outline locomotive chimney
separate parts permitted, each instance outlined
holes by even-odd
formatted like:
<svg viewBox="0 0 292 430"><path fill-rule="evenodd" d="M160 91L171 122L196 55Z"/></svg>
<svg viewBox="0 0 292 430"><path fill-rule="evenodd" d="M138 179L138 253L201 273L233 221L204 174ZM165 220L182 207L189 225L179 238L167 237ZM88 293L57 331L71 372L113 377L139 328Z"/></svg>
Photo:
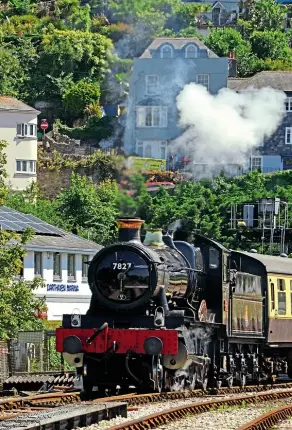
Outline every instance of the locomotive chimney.
<svg viewBox="0 0 292 430"><path fill-rule="evenodd" d="M145 222L139 218L130 218L122 217L124 218L119 218L117 222L118 230L118 241L123 242L134 241L141 242L140 232L142 224Z"/></svg>

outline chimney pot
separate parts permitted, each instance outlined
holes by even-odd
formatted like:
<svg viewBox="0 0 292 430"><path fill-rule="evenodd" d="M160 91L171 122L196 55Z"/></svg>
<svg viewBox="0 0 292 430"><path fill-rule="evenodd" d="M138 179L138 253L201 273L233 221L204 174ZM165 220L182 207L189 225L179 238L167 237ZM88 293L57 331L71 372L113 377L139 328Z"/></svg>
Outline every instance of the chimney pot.
<svg viewBox="0 0 292 430"><path fill-rule="evenodd" d="M145 222L139 218L132 218L122 217L117 220L117 224L119 232L118 237L118 241L122 242L123 241L127 241L125 242L132 241L141 242L140 232L142 224Z"/></svg>

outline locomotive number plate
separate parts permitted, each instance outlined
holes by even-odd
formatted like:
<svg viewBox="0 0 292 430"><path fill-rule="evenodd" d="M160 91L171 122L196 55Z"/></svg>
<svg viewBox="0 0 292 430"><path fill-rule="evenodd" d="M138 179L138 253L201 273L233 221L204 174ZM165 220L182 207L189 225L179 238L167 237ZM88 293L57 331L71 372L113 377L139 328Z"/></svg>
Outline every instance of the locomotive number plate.
<svg viewBox="0 0 292 430"><path fill-rule="evenodd" d="M121 262L117 263L119 262L115 262L113 263L112 264L112 269L115 270L127 270L131 268L132 267L132 263Z"/></svg>

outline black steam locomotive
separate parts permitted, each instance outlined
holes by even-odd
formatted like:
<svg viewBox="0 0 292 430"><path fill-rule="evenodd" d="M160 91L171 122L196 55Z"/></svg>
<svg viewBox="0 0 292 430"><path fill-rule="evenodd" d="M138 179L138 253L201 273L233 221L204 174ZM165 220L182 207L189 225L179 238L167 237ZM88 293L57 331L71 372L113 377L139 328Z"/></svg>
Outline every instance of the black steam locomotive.
<svg viewBox="0 0 292 430"><path fill-rule="evenodd" d="M118 221L119 241L99 251L90 263L88 277L92 295L90 307L86 315L64 315L62 327L57 330L57 349L82 377L84 391L89 394L98 386L98 390L124 388L135 385L137 390L157 391L189 388L238 384L245 385L248 379L254 382L271 379L279 372L287 371L289 366L289 348L283 344L273 349L269 343L266 322L270 315L266 299L268 270L258 255L229 250L220 244L197 234L192 243L182 240L174 240L170 234L163 235L161 231L148 230L143 243L140 238L142 220L122 218ZM279 259L287 272L292 276L292 265L289 260L278 257L270 257Z"/></svg>

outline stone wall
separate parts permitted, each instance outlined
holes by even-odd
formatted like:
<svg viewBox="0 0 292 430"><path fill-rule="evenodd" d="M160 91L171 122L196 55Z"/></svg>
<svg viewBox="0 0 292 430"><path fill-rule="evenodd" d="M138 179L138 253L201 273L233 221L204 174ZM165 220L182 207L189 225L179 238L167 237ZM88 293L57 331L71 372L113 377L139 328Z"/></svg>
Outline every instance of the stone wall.
<svg viewBox="0 0 292 430"><path fill-rule="evenodd" d="M37 173L38 183L40 190L46 197L50 199L54 199L59 194L61 190L70 186L70 181L73 170L72 168L62 168L61 170L57 170L39 169ZM101 178L101 172L97 166L89 167L77 168L74 172L92 179L94 183L98 184L101 180L107 178Z"/></svg>
<svg viewBox="0 0 292 430"><path fill-rule="evenodd" d="M80 145L80 141L75 140L71 139L67 136L55 132L51 132L46 135L44 140L43 147L46 152L50 153L56 150L57 151L63 154L73 155L80 156L85 156L89 155L97 149L87 145Z"/></svg>

